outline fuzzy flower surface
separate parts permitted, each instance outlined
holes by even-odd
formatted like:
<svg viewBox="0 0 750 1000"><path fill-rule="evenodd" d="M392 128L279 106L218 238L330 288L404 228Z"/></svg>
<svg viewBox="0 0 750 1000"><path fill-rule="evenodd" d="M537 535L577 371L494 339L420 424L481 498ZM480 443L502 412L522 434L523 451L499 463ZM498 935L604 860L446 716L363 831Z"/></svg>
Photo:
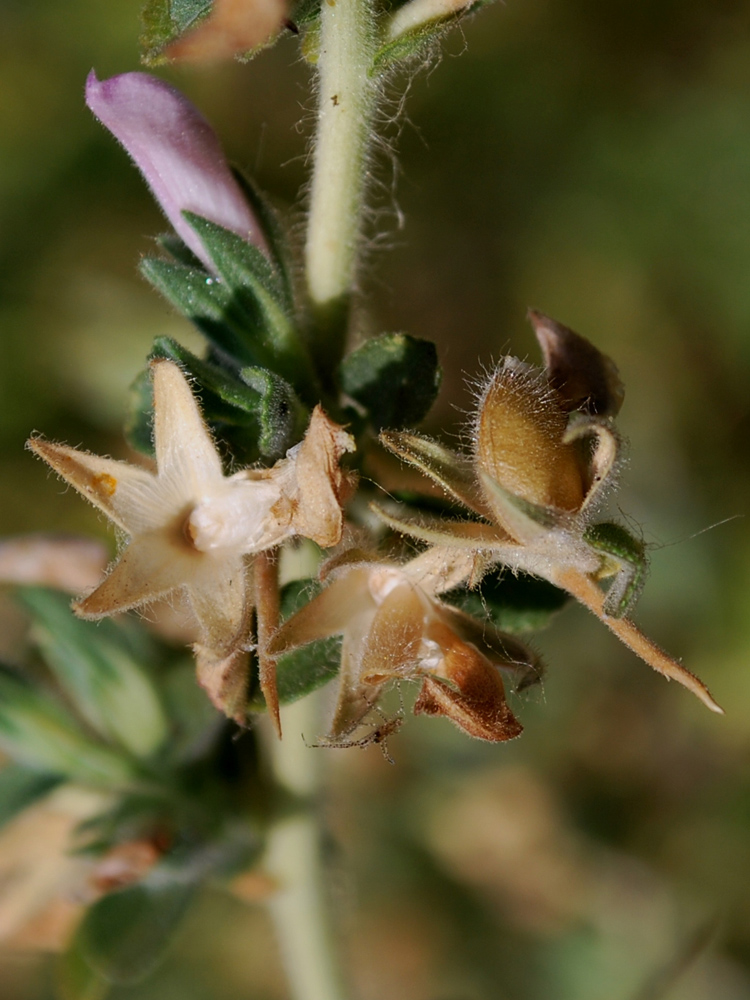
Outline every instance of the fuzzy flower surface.
<svg viewBox="0 0 750 1000"><path fill-rule="evenodd" d="M262 249L265 244L258 222L229 166L217 136L208 122L193 104L172 86L149 74L137 72L127 73L100 81L92 70L86 82L86 103L95 116L122 144L139 169L172 226L189 249L213 272L213 264L202 242L183 216L183 212L192 212L233 232Z"/></svg>
<svg viewBox="0 0 750 1000"><path fill-rule="evenodd" d="M128 535L130 540L102 583L91 593L73 604L80 617L95 619L142 606L179 590L185 594L200 628L200 647L209 658L221 661L246 644L251 612L256 601L252 565L255 555L273 549L294 534L302 534L324 547L335 545L341 537L343 518L340 501L347 482L337 463L342 453L354 447L349 435L327 418L319 406L314 412L304 439L270 469L247 469L226 477L218 451L181 369L170 360L153 361L155 471L92 454L34 436L27 446Z"/></svg>
<svg viewBox="0 0 750 1000"><path fill-rule="evenodd" d="M384 685L392 681L419 681L420 691L414 707L415 714L443 715L472 737L494 742L510 740L523 730L507 704L501 671L538 678L539 665L533 653L522 643L440 601L437 595L454 587L466 574L471 557L465 552L431 550L401 565L378 560L358 550L351 550L324 566L325 589L283 625L271 642L270 653L279 655L312 641L341 633L343 637L339 695L328 740L331 745L347 745L338 741L352 734L372 709Z"/></svg>
<svg viewBox="0 0 750 1000"><path fill-rule="evenodd" d="M614 363L579 335L538 312L529 313L545 358L542 370L510 356L503 359L482 389L472 430L473 454L456 453L431 440L409 432L384 432L380 439L387 448L431 478L449 497L463 506L469 517L463 521L411 515L375 507L377 513L397 532L440 547L453 546L475 553L472 586L485 568L501 565L541 577L576 597L652 668L687 687L713 711L722 712L702 682L639 631L627 615L637 599L645 579L646 561L644 546L617 523L595 521L596 510L616 478L621 442L613 421L625 394ZM610 584L605 592L599 582L605 580Z"/></svg>

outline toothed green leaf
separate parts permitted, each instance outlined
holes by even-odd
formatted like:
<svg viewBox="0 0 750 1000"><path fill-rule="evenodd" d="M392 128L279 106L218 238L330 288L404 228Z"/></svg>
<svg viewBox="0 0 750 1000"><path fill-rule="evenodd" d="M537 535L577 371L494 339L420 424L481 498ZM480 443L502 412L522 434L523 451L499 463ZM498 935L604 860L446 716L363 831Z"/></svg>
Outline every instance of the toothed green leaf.
<svg viewBox="0 0 750 1000"><path fill-rule="evenodd" d="M259 225L267 244L268 251L278 275L283 303L288 310L293 310L294 300L291 273L291 261L287 238L276 211L262 191L255 185L254 181L237 169L233 169L233 173L245 196Z"/></svg>
<svg viewBox="0 0 750 1000"><path fill-rule="evenodd" d="M248 314L237 302L232 292L225 284L201 269L155 258L145 258L140 265L141 272L167 299L197 327L221 356L236 364L272 366L273 356L264 346L264 334L259 328L259 316Z"/></svg>
<svg viewBox="0 0 750 1000"><path fill-rule="evenodd" d="M282 378L266 369L258 368L245 368L240 371L240 376L249 387L257 392L259 399L256 413L260 428L259 449L262 455L269 457L282 457L290 447L302 438L309 419L309 411L300 402L291 386Z"/></svg>

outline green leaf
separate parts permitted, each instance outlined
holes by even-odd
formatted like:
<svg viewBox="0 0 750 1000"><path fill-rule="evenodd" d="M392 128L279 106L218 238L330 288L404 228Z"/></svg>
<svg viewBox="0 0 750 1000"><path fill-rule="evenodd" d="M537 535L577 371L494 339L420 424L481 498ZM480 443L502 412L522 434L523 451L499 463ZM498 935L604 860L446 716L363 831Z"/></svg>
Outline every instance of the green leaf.
<svg viewBox="0 0 750 1000"><path fill-rule="evenodd" d="M229 288L204 270L155 258L144 258L140 265L141 272L166 298L196 326L223 357L236 364L272 366L274 355L263 345L263 334L259 330L259 318L250 315L240 307Z"/></svg>
<svg viewBox="0 0 750 1000"><path fill-rule="evenodd" d="M128 414L125 424L124 430L127 441L135 450L152 458L154 454L153 441L153 387L150 372L146 369L140 373L130 385L128 407Z"/></svg>
<svg viewBox="0 0 750 1000"><path fill-rule="evenodd" d="M11 757L31 769L66 777L85 784L108 788L131 784L136 776L133 767L125 757L88 739L77 721L53 699L20 680L5 668L0 668L0 747Z"/></svg>
<svg viewBox="0 0 750 1000"><path fill-rule="evenodd" d="M162 745L168 734L167 721L155 687L146 673L132 658L111 622L109 628L78 619L72 614L66 597L55 591L30 587L19 590L19 599L31 614L34 624L33 637L60 685L83 718L104 738L116 742L138 757L149 757Z"/></svg>
<svg viewBox="0 0 750 1000"><path fill-rule="evenodd" d="M36 772L14 763L8 763L0 771L0 827L4 826L19 813L52 790L61 780L60 776Z"/></svg>
<svg viewBox="0 0 750 1000"><path fill-rule="evenodd" d="M83 957L99 976L114 984L129 985L145 979L162 961L195 894L197 882L180 876L180 872L170 872L166 865L161 865L151 871L141 883L105 896L88 909L78 933L79 944Z"/></svg>
<svg viewBox="0 0 750 1000"><path fill-rule="evenodd" d="M478 618L488 617L499 630L514 633L520 633L539 630L547 625L552 615L563 607L569 599L569 595L543 580L523 573L517 575L501 570L497 570L484 577L479 587L473 591L462 589L445 594L442 599Z"/></svg>
<svg viewBox="0 0 750 1000"><path fill-rule="evenodd" d="M315 641L281 656L277 662L277 687L280 704L286 704L296 701L327 683L340 672L341 636L334 636L326 639ZM285 621L321 591L321 585L315 578L292 581L281 590L281 620ZM252 711L265 711L265 702L257 689L251 698L248 708Z"/></svg>
<svg viewBox="0 0 750 1000"><path fill-rule="evenodd" d="M399 429L419 423L428 412L438 393L441 377L435 345L430 341L414 338L406 334L386 334L370 340L345 358L341 365L340 374L342 390L367 409L370 423L377 432L385 428Z"/></svg>
<svg viewBox="0 0 750 1000"><path fill-rule="evenodd" d="M309 418L309 411L302 405L291 386L282 378L262 368L246 368L241 370L238 377L227 370L200 359L171 339L162 337L155 341L151 357L165 357L177 362L201 387L201 404L204 415L209 422L218 426L223 436L228 437L236 458L250 462L256 460L258 455L275 459L283 456L289 448L301 439ZM223 432L226 426L241 428L243 433L234 437ZM237 455L238 443L243 453Z"/></svg>
<svg viewBox="0 0 750 1000"><path fill-rule="evenodd" d="M309 411L300 402L291 386L282 378L265 369L259 368L245 368L240 371L240 375L244 382L259 394L259 401L256 415L260 426L259 451L266 457L282 457L288 449L302 438L309 419Z"/></svg>
<svg viewBox="0 0 750 1000"><path fill-rule="evenodd" d="M190 267L199 269L203 268L203 264L199 258L193 253L176 233L167 232L156 237L156 241L160 247L166 251L175 261Z"/></svg>
<svg viewBox="0 0 750 1000"><path fill-rule="evenodd" d="M232 168L232 172L241 188L258 222L267 244L269 254L278 273L279 281L279 290L283 304L290 313L293 311L294 301L289 248L285 232L280 222L276 211L264 193L257 187L253 181L236 168ZM316 6L319 0L315 0Z"/></svg>
<svg viewBox="0 0 750 1000"><path fill-rule="evenodd" d="M148 65L157 65L167 61L161 54L166 45L197 25L211 10L213 0L147 0L142 13L142 32L140 40L143 51L143 61Z"/></svg>
<svg viewBox="0 0 750 1000"><path fill-rule="evenodd" d="M105 1000L111 988L111 984L101 977L87 962L82 952L76 935L65 952L58 961L55 973L56 996L61 1000Z"/></svg>
<svg viewBox="0 0 750 1000"><path fill-rule="evenodd" d="M227 289L240 309L250 315L259 317L258 329L255 334L260 340L264 351L272 357L274 363L261 365L279 372L297 386L313 378L310 359L292 321L284 282L268 257L260 250L237 234L191 212L183 212L183 216L200 238Z"/></svg>
<svg viewBox="0 0 750 1000"><path fill-rule="evenodd" d="M342 641L340 636L334 636L329 638L316 641L292 651L279 658L277 665L277 687L280 704L286 704L296 701L326 684L338 674L340 668L341 646Z"/></svg>

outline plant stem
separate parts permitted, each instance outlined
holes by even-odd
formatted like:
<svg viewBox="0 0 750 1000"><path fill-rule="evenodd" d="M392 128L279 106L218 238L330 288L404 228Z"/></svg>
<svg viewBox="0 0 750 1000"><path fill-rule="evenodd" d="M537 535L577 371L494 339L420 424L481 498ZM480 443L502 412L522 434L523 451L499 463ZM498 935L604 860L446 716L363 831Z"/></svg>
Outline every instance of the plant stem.
<svg viewBox="0 0 750 1000"><path fill-rule="evenodd" d="M371 0L322 0L320 32L318 114L306 249L306 278L314 319L313 352L324 372L339 362L343 351L347 329L351 292L355 281L367 172L367 160L378 85L370 74L375 48L375 26Z"/></svg>
<svg viewBox="0 0 750 1000"><path fill-rule="evenodd" d="M318 755L304 743L303 734L309 737L315 734L319 726L319 697L310 695L284 710L285 737L282 742L274 738L271 748L272 762L276 780L283 790L308 803L307 808L280 820L271 830L265 866L279 886L269 903L293 1000L348 1000L338 956L337 942L330 907L319 818L313 803L319 790Z"/></svg>

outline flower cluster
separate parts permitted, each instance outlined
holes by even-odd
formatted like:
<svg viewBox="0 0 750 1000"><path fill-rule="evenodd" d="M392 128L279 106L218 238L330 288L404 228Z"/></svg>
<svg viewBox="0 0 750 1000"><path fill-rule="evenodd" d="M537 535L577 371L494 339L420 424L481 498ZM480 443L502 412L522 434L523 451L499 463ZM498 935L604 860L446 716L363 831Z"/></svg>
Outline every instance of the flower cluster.
<svg viewBox="0 0 750 1000"><path fill-rule="evenodd" d="M155 471L94 455L34 436L28 446L129 536L130 541L104 580L93 592L75 603L74 610L82 617L96 619L141 606L178 591L184 592L200 628L199 663L210 692L218 689L210 675L249 650L252 607L266 609L271 602L258 592L263 580L253 574L254 557L277 548L287 538L300 534L325 547L339 543L343 526L341 504L350 483L337 464L341 455L354 447L351 437L316 408L303 441L270 469L247 469L225 477L221 459L184 375L173 362L153 361ZM279 715L272 669L264 676L264 693L276 719ZM240 707L236 702L241 693L235 684L230 701L226 690L217 697L220 707L233 716Z"/></svg>
<svg viewBox="0 0 750 1000"><path fill-rule="evenodd" d="M503 674L525 682L539 676L540 664L527 645L454 607L440 597L459 587L480 590L483 576L494 566L539 577L577 598L653 668L685 685L715 711L721 711L701 682L644 636L628 617L645 579L646 551L622 526L595 517L618 472L621 444L614 422L625 393L615 364L578 334L537 312L529 314L545 359L543 369L506 356L483 385L471 429L472 451L460 454L409 430L409 401L425 371L436 388L440 374L419 343L387 336L342 366L341 388L369 413L372 426L397 426L380 434L383 446L430 478L465 515L457 519L373 504L376 514L394 531L427 547L408 561L381 558L371 545L343 547L321 570L322 591L281 625L276 554L290 538L308 538L324 550L340 545L355 479L339 467L342 455L355 450L355 438L314 404L316 385L268 224L259 222L209 126L197 110L171 87L137 72L101 82L90 75L86 101L97 116L129 150L182 241L175 263L154 263L169 298L186 309L212 345L205 361L168 342L151 364L155 470L104 458L34 437L28 446L126 533L130 540L102 583L73 605L78 616L99 619L172 595L184 595L197 625L197 677L216 706L243 725L247 718L250 674L256 661L261 692L280 734L276 661L317 640L342 635L339 694L327 740L339 746L364 723L387 683L411 680L419 685L414 712L446 716L471 736L493 741L509 740L522 730L506 701ZM268 440L297 440L275 464L225 475L218 448L186 378L187 369L217 401L213 426L238 425L251 413ZM348 411L360 428L359 446L369 447L360 416Z"/></svg>
<svg viewBox="0 0 750 1000"><path fill-rule="evenodd" d="M645 576L644 546L617 523L594 521L598 503L615 479L621 442L612 421L625 395L614 363L579 335L540 313L529 314L544 354L545 367L539 370L511 356L503 359L482 389L472 430L473 455L452 452L435 441L407 432L384 432L380 438L385 447L427 475L466 510L471 519L460 521L394 513L374 505L376 512L394 530L431 545L469 550L486 569L496 565L537 575L571 594L603 621L624 643L656 670L690 689L713 711L722 712L702 682L643 635L626 615L636 600ZM606 594L598 584L604 579L611 583Z"/></svg>

